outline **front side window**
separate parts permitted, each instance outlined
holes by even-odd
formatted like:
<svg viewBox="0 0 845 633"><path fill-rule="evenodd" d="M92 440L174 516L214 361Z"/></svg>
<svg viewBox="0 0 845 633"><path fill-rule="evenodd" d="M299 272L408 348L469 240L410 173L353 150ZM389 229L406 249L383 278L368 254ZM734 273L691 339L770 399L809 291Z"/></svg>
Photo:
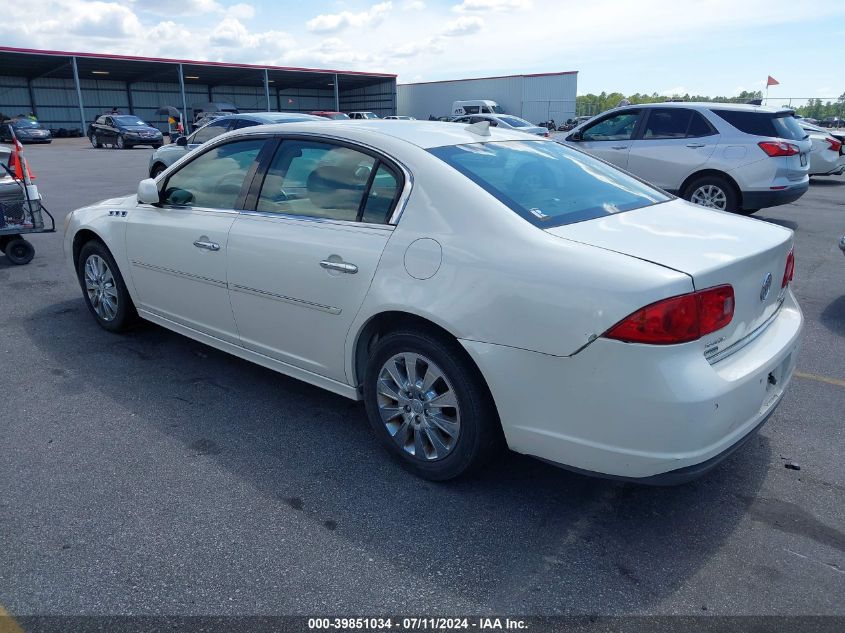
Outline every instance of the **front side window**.
<svg viewBox="0 0 845 633"><path fill-rule="evenodd" d="M478 114L480 110L479 106L474 106L466 105L462 107L464 108L463 109L466 114Z"/></svg>
<svg viewBox="0 0 845 633"><path fill-rule="evenodd" d="M399 188L399 181L393 170L368 154L349 148L320 142L288 140L281 144L267 171L256 206L259 211L346 221L386 222Z"/></svg>
<svg viewBox="0 0 845 633"><path fill-rule="evenodd" d="M221 134L225 133L228 129L230 122L229 120L218 120L212 122L196 131L191 142L195 144L202 144Z"/></svg>
<svg viewBox="0 0 845 633"><path fill-rule="evenodd" d="M640 111L629 111L631 110L607 117L584 129L581 136L583 141L612 141L631 140L640 115Z"/></svg>
<svg viewBox="0 0 845 633"><path fill-rule="evenodd" d="M564 225L631 210L670 200L668 195L597 159L552 141L537 140L478 143L432 148L430 152L463 174L529 222L542 228Z"/></svg>
<svg viewBox="0 0 845 633"><path fill-rule="evenodd" d="M204 153L178 170L168 179L164 189L163 204L179 206L201 207L215 209L234 209L243 187L246 176L256 159L265 142L265 139L250 139L221 145Z"/></svg>
<svg viewBox="0 0 845 633"><path fill-rule="evenodd" d="M498 114L505 114L505 110L500 106L496 105L491 108L493 113Z"/></svg>

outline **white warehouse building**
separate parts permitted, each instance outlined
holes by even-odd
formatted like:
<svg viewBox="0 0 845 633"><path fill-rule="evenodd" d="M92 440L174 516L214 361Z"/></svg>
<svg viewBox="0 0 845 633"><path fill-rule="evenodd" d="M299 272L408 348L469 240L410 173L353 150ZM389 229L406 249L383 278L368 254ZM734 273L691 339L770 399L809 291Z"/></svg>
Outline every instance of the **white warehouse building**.
<svg viewBox="0 0 845 633"><path fill-rule="evenodd" d="M552 118L559 124L575 116L577 84L577 71L506 76L401 84L397 85L397 114L421 119L451 115L451 106L454 101L462 100L485 99L497 102L507 113L519 116L535 124Z"/></svg>

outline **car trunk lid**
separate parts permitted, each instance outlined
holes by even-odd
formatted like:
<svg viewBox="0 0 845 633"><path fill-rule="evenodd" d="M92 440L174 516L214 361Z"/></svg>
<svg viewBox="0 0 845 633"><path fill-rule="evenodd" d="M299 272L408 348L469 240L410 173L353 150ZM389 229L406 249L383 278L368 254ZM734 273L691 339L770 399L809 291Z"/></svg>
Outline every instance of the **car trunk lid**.
<svg viewBox="0 0 845 633"><path fill-rule="evenodd" d="M733 319L728 326L703 338L705 356L715 361L727 353L727 349L739 343L766 323L778 309L783 299L782 282L788 254L792 246L792 231L769 223L702 208L680 200L669 202L582 222L546 229L551 235L606 249L660 265L690 275L696 290L727 284L732 285L735 293L735 309Z"/></svg>

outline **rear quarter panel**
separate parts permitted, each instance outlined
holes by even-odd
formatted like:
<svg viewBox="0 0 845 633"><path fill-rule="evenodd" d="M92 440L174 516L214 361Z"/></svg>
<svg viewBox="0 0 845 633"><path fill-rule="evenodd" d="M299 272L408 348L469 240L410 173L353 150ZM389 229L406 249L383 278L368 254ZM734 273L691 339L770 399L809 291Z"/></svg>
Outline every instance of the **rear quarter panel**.
<svg viewBox="0 0 845 633"><path fill-rule="evenodd" d="M351 328L347 346L348 371L352 372L352 359L358 334L369 319L380 313L393 310L414 313L439 325L460 339L475 340L562 356L571 355L636 309L659 299L693 290L689 275L610 251L560 239L528 223L461 174L423 150L408 153L403 160L414 175L414 185L405 210L386 247L367 296ZM427 279L412 278L406 267L409 246L423 237L438 242L442 256L430 266L437 271Z"/></svg>

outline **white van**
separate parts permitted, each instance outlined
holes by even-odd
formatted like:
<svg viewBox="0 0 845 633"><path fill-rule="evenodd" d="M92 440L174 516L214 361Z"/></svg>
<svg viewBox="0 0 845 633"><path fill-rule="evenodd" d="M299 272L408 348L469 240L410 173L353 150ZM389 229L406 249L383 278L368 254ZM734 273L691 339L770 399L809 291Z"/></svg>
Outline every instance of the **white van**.
<svg viewBox="0 0 845 633"><path fill-rule="evenodd" d="M452 103L451 116L459 116L473 114L506 114L505 110L494 101L488 100L459 100Z"/></svg>

